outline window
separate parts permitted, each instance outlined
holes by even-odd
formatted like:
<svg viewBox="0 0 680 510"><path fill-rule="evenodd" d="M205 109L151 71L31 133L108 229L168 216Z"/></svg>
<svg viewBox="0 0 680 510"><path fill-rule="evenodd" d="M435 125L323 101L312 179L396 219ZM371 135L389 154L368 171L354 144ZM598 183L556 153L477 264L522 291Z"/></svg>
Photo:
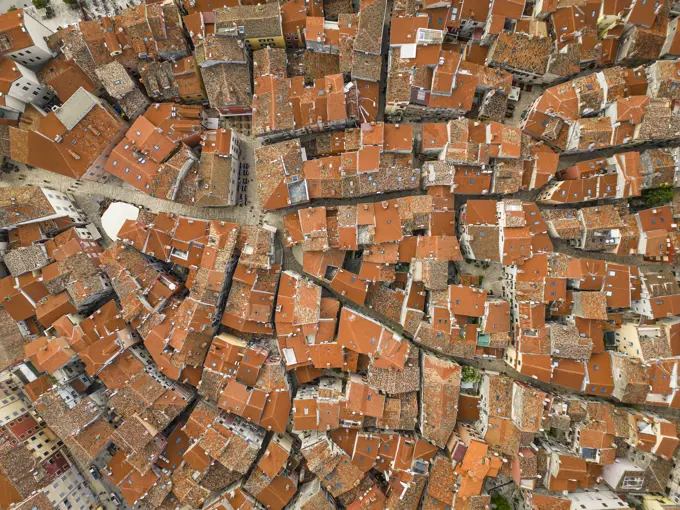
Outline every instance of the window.
<svg viewBox="0 0 680 510"><path fill-rule="evenodd" d="M622 488L632 490L638 490L642 488L644 480L643 476L628 475L624 477L622 484Z"/></svg>

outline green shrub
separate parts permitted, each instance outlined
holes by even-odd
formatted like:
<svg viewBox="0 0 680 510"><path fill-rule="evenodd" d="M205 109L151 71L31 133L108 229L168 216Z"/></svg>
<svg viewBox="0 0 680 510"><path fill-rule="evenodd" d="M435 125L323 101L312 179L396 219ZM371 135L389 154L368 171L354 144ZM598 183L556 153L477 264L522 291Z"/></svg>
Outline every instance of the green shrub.
<svg viewBox="0 0 680 510"><path fill-rule="evenodd" d="M507 500L501 495L496 493L497 494L493 494L491 499L492 505L496 510L512 510L512 508Z"/></svg>
<svg viewBox="0 0 680 510"><path fill-rule="evenodd" d="M644 190L642 196L645 206L650 207L662 206L672 201L673 197L673 187L667 184L663 184L661 187L652 189Z"/></svg>
<svg viewBox="0 0 680 510"><path fill-rule="evenodd" d="M462 382L468 383L475 382L480 382L482 379L482 375L480 371L473 367L469 366L464 366L462 369Z"/></svg>

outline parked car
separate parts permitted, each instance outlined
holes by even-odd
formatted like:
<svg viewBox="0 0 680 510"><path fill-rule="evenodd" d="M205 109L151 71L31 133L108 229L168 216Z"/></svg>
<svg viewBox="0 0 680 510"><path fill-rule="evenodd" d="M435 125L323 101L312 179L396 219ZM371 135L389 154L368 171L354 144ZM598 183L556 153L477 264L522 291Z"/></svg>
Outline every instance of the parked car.
<svg viewBox="0 0 680 510"><path fill-rule="evenodd" d="M109 496L111 500L114 504L117 507L122 505L122 503L120 499L115 493L111 492L109 495Z"/></svg>

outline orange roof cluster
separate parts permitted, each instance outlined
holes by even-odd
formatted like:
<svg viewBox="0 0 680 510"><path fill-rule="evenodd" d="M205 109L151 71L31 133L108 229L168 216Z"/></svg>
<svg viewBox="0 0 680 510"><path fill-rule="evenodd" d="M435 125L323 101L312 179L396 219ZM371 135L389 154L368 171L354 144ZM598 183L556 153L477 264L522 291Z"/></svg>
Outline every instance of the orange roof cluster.
<svg viewBox="0 0 680 510"><path fill-rule="evenodd" d="M327 489L332 497L348 502L348 508L359 509L368 507L372 508L374 504L393 504L405 500L418 503L423 491L422 475L426 474L436 450L433 445L408 433L384 432L368 433L346 428L340 429L328 435L311 432L304 433L301 449L301 453L309 466L312 473L328 482ZM389 473L392 483L388 485L386 493L377 486L377 479L369 472L374 467L379 473Z"/></svg>
<svg viewBox="0 0 680 510"><path fill-rule="evenodd" d="M146 257L140 252L120 241L116 241L100 257L103 269L109 278L122 306L122 315L125 320L136 327L145 321L149 312L140 299L140 295L144 297L144 303L150 305L151 309L163 305L166 299L179 292L183 285L179 279L171 275L158 266L150 265Z"/></svg>
<svg viewBox="0 0 680 510"><path fill-rule="evenodd" d="M636 68L619 67L679 54L677 24L664 4L626 0L543 1L425 0L394 2L389 21L387 0L361 0L358 12L341 0L257 4L254 0L185 1L187 29L197 52L191 56L177 5L150 0L112 17L80 22L46 39L50 48L64 52L38 75L64 102L45 113L31 106L5 131L12 159L78 179L104 170L150 196L192 207L232 205L246 182L248 141L214 118L214 110L173 103L152 104L128 126L95 94L103 85L125 113L133 111L116 73L139 75L151 97L192 103L207 97L221 116L247 116L258 143L250 185L258 195L251 226L140 210L138 219L126 221L107 250L70 225L46 192L0 191L0 228L12 229L3 262L11 275L0 280L0 368L10 367L0 385L5 420L0 431L0 505L46 506L72 461L64 452L43 461L12 440L29 442L19 431L44 426L12 394L34 370L51 375L25 390L51 431L39 449L61 440L79 465L90 466L107 450L103 475L128 505L155 508L350 510L441 508L476 510L498 505L485 479L502 477L516 484L527 508L548 510L587 506L591 497L611 509L627 505L616 493L664 493L679 440L675 422L663 416L680 405L676 376L680 367L680 289L672 264L680 260L676 204L630 211L626 200L666 185L675 186L680 149L661 147L565 161L586 151L673 142L679 129L680 63L668 60ZM12 56L34 44L35 23L19 12L0 15L0 51ZM288 208L282 216L284 249L261 213ZM474 368L490 360L506 365L499 372ZM262 46L251 69L245 46ZM215 209L198 216L224 219L232 213ZM525 112L526 96L537 91L542 92ZM531 203L519 192L540 189ZM655 272L641 262L667 262ZM584 75L580 70L597 65L608 68ZM560 205L607 200L590 207ZM389 37L389 53L383 57L383 37Z"/></svg>
<svg viewBox="0 0 680 510"><path fill-rule="evenodd" d="M224 313L221 320L222 325L242 333L273 334L273 322L275 294L279 281L281 269L280 265L274 265L268 269L251 268L238 263L231 282L231 289Z"/></svg>
<svg viewBox="0 0 680 510"><path fill-rule="evenodd" d="M183 379L183 367L190 368L185 375L196 383L200 378L200 367L216 329L220 302L228 288L225 272L235 255L240 253L221 323L237 331L265 333L272 330L270 324L274 301L274 292L278 282L279 266L271 265L272 231L258 227L241 227L235 224L218 221L196 220L164 214L156 215L147 214L136 221L126 221L118 235L125 242L162 261L175 263L190 269L186 284L190 295L185 298L176 297L163 302L161 308L139 319L151 325L142 329L145 343L163 373L174 379ZM175 285L174 292L178 292L181 287Z"/></svg>
<svg viewBox="0 0 680 510"><path fill-rule="evenodd" d="M79 22L73 30L73 35L79 39L80 44L84 43L88 49L88 54L75 54L76 63L82 67L88 68L88 60L98 67L116 61L123 65L128 69L136 72L139 59L160 58L167 60L172 58L179 59L190 56L190 51L185 38L179 9L175 4L157 2L152 4L143 4L123 10L121 14L96 20ZM56 33L50 38L50 42L56 49L66 42Z"/></svg>
<svg viewBox="0 0 680 510"><path fill-rule="evenodd" d="M544 143L523 135L515 128L491 121L487 123L462 119L444 124L424 124L418 151L428 157L438 157L433 161L426 161L423 166L423 183L425 187L451 185L456 194L482 195L490 193L508 194L527 189L540 189L553 178L557 170L559 157L557 153Z"/></svg>
<svg viewBox="0 0 680 510"><path fill-rule="evenodd" d="M95 455L105 435L119 450L103 471L129 502L164 500L170 493L165 487L192 487L171 497L191 506L208 502L214 474L230 472L218 497L280 507L328 492L338 500L356 486L356 495L347 495L347 506L395 501L399 494L425 502L469 507L485 500L484 479L506 472L525 490L538 488L539 481L554 492L594 486L606 466L613 465L618 439L661 459L671 458L679 442L673 425L659 416L616 409L612 404L551 394L495 373L479 373L479 386L469 392L466 380L470 369L431 352L432 349L448 357L504 356L519 373L594 396L610 396L622 402L675 406L675 391L661 376L675 371L675 322L619 326L620 332L640 346L640 355L605 350L604 331L616 327L613 311L630 308L651 318L667 316L659 302L667 300L672 314L679 287L669 274L642 273L635 266L573 258L546 249L503 261L506 300L491 296L478 277L459 275L449 283L448 266L451 258L439 259L434 247L421 240L455 238L452 195L445 188L431 188L429 194L370 204L303 210L285 220L286 236L336 264L366 244L361 261L380 265L380 275L395 270L387 280L376 280L365 300L373 311L404 326L404 336L362 312L341 305L326 289L273 263L272 229L142 212L137 220L125 222L118 241L98 257L120 299L121 308L111 301L84 321L62 316L52 327L59 337L39 338L26 346L26 355L38 369L54 372L80 357L88 375L102 379L109 405L121 417L116 429L106 427L100 419L69 433L69 446L85 458ZM535 204L516 200L493 201L468 200L460 215L460 225L503 228L504 242L517 228L544 235L548 229ZM244 329L225 324L244 339L223 332L215 336L218 305L224 298L225 271L231 284L224 315L238 317L236 305L245 304ZM353 223L357 248L333 262L324 246L339 242L332 233ZM382 211L393 208L401 237L376 243ZM569 445L556 447L543 433L570 420L579 434L570 435ZM328 483L319 488L305 487L297 476L302 455L310 471ZM48 251L58 257L79 243L65 236ZM174 263L188 271L187 284L172 276L161 264ZM191 413L172 425L193 396L193 385L201 396ZM371 474L372 469L389 474L391 483L379 488ZM247 329L262 313L269 328L257 331ZM609 214L583 214L604 229ZM441 486L419 485L424 474L432 480L450 480ZM136 345L130 326L135 327L145 343ZM570 405L584 405L584 412L569 410ZM166 428L167 444L156 439ZM276 433L266 444L266 429ZM594 451L581 458L574 451Z"/></svg>
<svg viewBox="0 0 680 510"><path fill-rule="evenodd" d="M48 240L42 238L30 240L30 244L11 250L6 254L5 263L11 274L0 280L0 290L3 296L0 306L12 320L26 324L31 335L38 333L38 325L46 329L66 315L89 310L94 303L110 294L110 284L104 272L100 269L97 254L101 252L101 248L92 248L97 244L80 238L73 228L70 228ZM87 243L87 251L83 246Z"/></svg>
<svg viewBox="0 0 680 510"><path fill-rule="evenodd" d="M111 152L111 141L119 141L125 129L125 123L107 103L89 93L85 88L80 87L63 105L45 116L24 116L18 127L10 127L10 136L11 156L14 160L49 170L62 175L74 178L81 178L96 165L103 166L103 159Z"/></svg>
<svg viewBox="0 0 680 510"><path fill-rule="evenodd" d="M651 261L675 261L678 247L678 231L669 206L641 210L632 215L624 208L617 208L610 205L579 208L553 210L544 215L553 237L564 239L577 248L589 251L601 251L626 256L639 254Z"/></svg>
<svg viewBox="0 0 680 510"><path fill-rule="evenodd" d="M201 108L170 103L152 104L143 116L139 116L113 150L104 167L105 170L150 196L192 205L199 204L204 186L210 188L225 179L205 171L203 159L199 164L198 158L190 148L200 143L202 130L200 119Z"/></svg>
<svg viewBox="0 0 680 510"><path fill-rule="evenodd" d="M387 100L386 113L391 114L410 114L428 117L442 112L449 116L460 115L472 110L476 92L491 91L505 104L512 85L512 75L504 70L485 66L474 61L461 46L444 42L447 26L434 25L438 17L447 21L457 19L457 11L447 15L450 6L436 8L431 16L409 16L401 15L393 17L390 41L390 68L387 81Z"/></svg>
<svg viewBox="0 0 680 510"><path fill-rule="evenodd" d="M357 303L363 305L368 297L370 282L382 282L398 284L396 266L400 262L410 263L413 258L426 259L428 264L446 264L450 261L460 260L460 251L454 232L453 200L450 195L443 197L424 195L379 202L329 208L321 207L303 209L284 217L286 246L300 245L304 253L303 266L305 271L315 277L328 281L333 289ZM356 270L345 265L345 252L362 251L361 265ZM429 235L413 235L421 231Z"/></svg>
<svg viewBox="0 0 680 510"><path fill-rule="evenodd" d="M213 342L205 363L206 369L210 371L201 380L200 386L206 397L217 401L218 407L243 418L268 430L273 430L281 434L285 433L290 413L291 386L279 356L270 356L267 347L254 342L244 346L238 339L218 336Z"/></svg>
<svg viewBox="0 0 680 510"><path fill-rule="evenodd" d="M145 87L148 96L155 100L164 101L180 101L193 102L206 99L206 95L196 59L193 55L174 62L153 62L139 67L140 80Z"/></svg>
<svg viewBox="0 0 680 510"><path fill-rule="evenodd" d="M419 185L419 170L414 168L412 159L413 135L412 125L372 123L363 123L360 130L352 129L342 132L334 132L312 149L319 158L305 160L299 140L293 140L274 144L256 149L256 173L258 180L258 198L263 208L271 210L323 199L361 197L381 193L416 189Z"/></svg>
<svg viewBox="0 0 680 510"><path fill-rule="evenodd" d="M461 247L465 256L472 259L500 262L504 265L522 265L535 254L545 254L553 251L552 243L548 234L548 226L535 203L509 199L500 201L488 200L469 200L461 209L460 217L461 229Z"/></svg>
<svg viewBox="0 0 680 510"><path fill-rule="evenodd" d="M295 368L310 367L320 370L331 367L344 367L350 361L350 355L345 352L345 347L335 341L340 304L335 298L322 298L322 287L290 271L283 271L276 299L276 331L279 349L283 357L287 369ZM315 342L311 345L307 338L313 338ZM299 379L304 377L299 375Z"/></svg>
<svg viewBox="0 0 680 510"><path fill-rule="evenodd" d="M346 87L342 74L329 75L315 81L313 86L306 86L302 76L288 78L270 74L258 76L254 82L255 87L253 100L252 131L255 136L265 136L277 134L299 135L313 127L322 126L326 129L348 125L356 119L357 87Z"/></svg>
<svg viewBox="0 0 680 510"><path fill-rule="evenodd" d="M288 370L294 369L299 380L310 380L319 376L322 370L335 368L356 371L360 355L368 356L370 368L378 373L391 370L402 372L407 365L412 366L409 360L411 347L402 337L371 318L348 308L340 309L339 301L322 296L320 287L294 273L284 272L277 299L277 320L276 325L279 349ZM403 377L412 377L408 370Z"/></svg>
<svg viewBox="0 0 680 510"><path fill-rule="evenodd" d="M0 34L6 42L3 46L0 54L4 55L20 51L24 49L28 49L35 45L35 41L31 33L25 28L25 16L27 15L32 18L31 13L24 13L23 7L15 10L3 13L0 17Z"/></svg>
<svg viewBox="0 0 680 510"><path fill-rule="evenodd" d="M671 102L677 98L667 85L668 77L656 63L645 68L631 69L616 67L581 77L547 89L534 103L520 125L522 132L542 141L561 153L572 154L614 146L623 147L647 142L669 140L669 132L654 128L661 118L668 119L661 122L677 123L676 115L672 113Z"/></svg>
<svg viewBox="0 0 680 510"><path fill-rule="evenodd" d="M640 182L640 176L635 167L630 167L633 175L628 175L623 165L618 164L623 162L622 158L611 158L617 162L608 167L613 170L609 173L583 178L560 180L549 183L548 187L541 191L538 199L539 203L554 204L575 203L606 198L626 198L639 196L640 192L639 186ZM619 176L626 181L624 185L617 187L616 183ZM635 160L631 158L628 163Z"/></svg>
<svg viewBox="0 0 680 510"><path fill-rule="evenodd" d="M102 372L113 360L120 353L137 342L131 329L120 315L120 310L114 301L109 301L90 316L75 324L70 316L64 316L54 322L52 327L61 337L66 339L69 345L83 362L88 375L93 376Z"/></svg>
<svg viewBox="0 0 680 510"><path fill-rule="evenodd" d="M446 147L443 159L449 163L478 166L489 164L491 158L500 159L516 159L520 157L521 136L520 129L493 121L485 122L462 118L455 120L449 121L448 126L449 142Z"/></svg>
<svg viewBox="0 0 680 510"><path fill-rule="evenodd" d="M579 248L587 250L600 250L623 255L639 254L651 260L674 260L677 243L676 228L670 206L638 211L634 214L629 213L627 207L604 206L575 209L548 210L544 212L545 219L549 222L552 236L569 240ZM551 182L538 196L538 202L548 204L561 204L585 202L607 198L631 198L640 196L646 189L670 185L675 181L676 169L674 157L675 149L648 149L643 152L623 152L609 158L598 158L584 161L560 171L559 180ZM607 229L611 231L606 238L597 233L598 229Z"/></svg>
<svg viewBox="0 0 680 510"><path fill-rule="evenodd" d="M673 406L675 392L663 386L651 387L647 381L655 376L653 365L644 366L650 358L659 359L672 355L674 322L654 327L624 325L616 311L630 309L647 317L651 320L672 315L679 289L664 273L642 273L637 267L589 259L581 259L553 253L534 255L521 266L514 266L508 285L504 285L508 298L518 302L518 311L512 319L516 344L506 349L505 361L519 372L530 377L591 395L612 397L626 403L654 402L658 405ZM605 340L608 329L623 333L628 340L615 352L605 349Z"/></svg>

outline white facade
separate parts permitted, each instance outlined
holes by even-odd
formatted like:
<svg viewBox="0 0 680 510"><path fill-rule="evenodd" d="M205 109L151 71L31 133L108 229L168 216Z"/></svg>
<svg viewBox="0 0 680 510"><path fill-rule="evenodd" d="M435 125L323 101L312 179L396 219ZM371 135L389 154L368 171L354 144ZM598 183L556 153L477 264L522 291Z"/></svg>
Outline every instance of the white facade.
<svg viewBox="0 0 680 510"><path fill-rule="evenodd" d="M237 198L239 194L239 175L242 145L242 138L232 128L230 138L230 152L229 156L231 161L230 190L228 202L228 205L237 205Z"/></svg>
<svg viewBox="0 0 680 510"><path fill-rule="evenodd" d="M43 429L34 434L26 439L23 446L28 449L38 461L41 461L48 458L61 448L60 439L50 428L44 428Z"/></svg>
<svg viewBox="0 0 680 510"><path fill-rule="evenodd" d="M16 61L15 66L16 70L21 74L12 84L9 89L7 96L15 99L24 103L29 103L41 108L47 104L54 96L53 92L43 84L40 81L34 71Z"/></svg>
<svg viewBox="0 0 680 510"><path fill-rule="evenodd" d="M9 95L3 95L4 105L0 105L0 111L1 113L0 118L3 118L11 120L18 120L21 114L25 111L26 103L13 97Z"/></svg>
<svg viewBox="0 0 680 510"><path fill-rule="evenodd" d="M582 492L572 492L565 495L571 502L571 509L588 510L601 510L622 509L629 509L630 507L613 492L602 487Z"/></svg>
<svg viewBox="0 0 680 510"><path fill-rule="evenodd" d="M60 510L64 509L83 510L91 508L96 508L99 504L97 500L87 486L82 476L78 471L76 467L73 466L64 473L51 484L46 487L46 495L56 509Z"/></svg>
<svg viewBox="0 0 680 510"><path fill-rule="evenodd" d="M43 188L42 190L50 204L55 211L55 215L48 218L44 218L34 221L42 221L46 219L51 219L66 216L71 217L75 223L87 223L88 220L86 216L74 203L73 198L65 193Z"/></svg>
<svg viewBox="0 0 680 510"><path fill-rule="evenodd" d="M21 399L19 393L11 395L3 396L0 400L0 426L3 426L20 416L26 413L28 409L28 407L25 402Z"/></svg>

